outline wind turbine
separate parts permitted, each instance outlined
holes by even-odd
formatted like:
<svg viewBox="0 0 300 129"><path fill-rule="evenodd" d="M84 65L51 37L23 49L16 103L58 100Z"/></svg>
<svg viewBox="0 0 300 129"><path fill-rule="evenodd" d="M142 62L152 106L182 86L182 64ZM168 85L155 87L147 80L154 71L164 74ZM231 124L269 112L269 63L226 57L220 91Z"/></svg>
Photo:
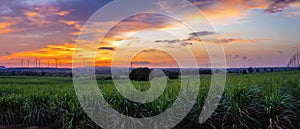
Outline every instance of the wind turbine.
<svg viewBox="0 0 300 129"><path fill-rule="evenodd" d="M27 59L27 66L29 69L29 59Z"/></svg>
<svg viewBox="0 0 300 129"><path fill-rule="evenodd" d="M55 58L56 68L58 68L58 60L59 59Z"/></svg>
<svg viewBox="0 0 300 129"><path fill-rule="evenodd" d="M299 58L300 50L298 50L296 56L297 63L297 67L299 67L300 65L300 59Z"/></svg>
<svg viewBox="0 0 300 129"><path fill-rule="evenodd" d="M41 68L41 60L39 58L38 62L39 64L39 68Z"/></svg>
<svg viewBox="0 0 300 129"><path fill-rule="evenodd" d="M38 59L39 58L35 57L36 68L38 68Z"/></svg>
<svg viewBox="0 0 300 129"><path fill-rule="evenodd" d="M21 67L25 66L23 65L24 61L24 59L20 59L21 61Z"/></svg>
<svg viewBox="0 0 300 129"><path fill-rule="evenodd" d="M62 61L58 60L58 68L62 67L61 66L61 62Z"/></svg>

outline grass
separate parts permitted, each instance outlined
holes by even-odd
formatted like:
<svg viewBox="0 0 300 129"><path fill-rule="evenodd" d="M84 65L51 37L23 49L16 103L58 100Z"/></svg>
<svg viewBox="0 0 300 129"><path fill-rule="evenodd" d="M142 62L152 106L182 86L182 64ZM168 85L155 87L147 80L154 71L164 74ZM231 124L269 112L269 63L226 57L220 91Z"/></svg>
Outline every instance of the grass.
<svg viewBox="0 0 300 129"><path fill-rule="evenodd" d="M198 97L193 109L184 120L174 128L196 128L200 127L213 128L294 128L300 128L300 93L300 71L290 71L288 72L260 73L241 75L228 75L226 85L225 91L219 106L210 119L200 125L197 123L199 115L208 91L210 82L210 76L201 76L201 84ZM99 128L85 113L81 107L75 93L71 78L59 77L0 77L0 124L9 127L13 127L13 125L24 125L21 127L27 127L34 126L52 128ZM109 104L115 109L122 114L134 117L148 117L157 115L169 108L175 100L180 90L180 80L168 80L166 89L163 94L156 100L150 103L142 104L132 102L121 96L116 90L112 81L103 80L98 81L100 90L105 91L103 95ZM141 91L149 90L150 82L133 82L134 86Z"/></svg>

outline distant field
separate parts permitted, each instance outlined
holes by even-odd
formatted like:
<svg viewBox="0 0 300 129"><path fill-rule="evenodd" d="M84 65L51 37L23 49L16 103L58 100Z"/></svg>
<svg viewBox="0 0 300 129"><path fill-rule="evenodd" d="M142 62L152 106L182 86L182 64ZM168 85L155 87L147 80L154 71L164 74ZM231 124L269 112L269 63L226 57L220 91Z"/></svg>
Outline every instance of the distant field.
<svg viewBox="0 0 300 129"><path fill-rule="evenodd" d="M200 125L197 121L210 84L210 75L201 76L201 83L199 95L196 103L193 109L185 119L174 128L201 128L199 127L211 128L300 128L300 71L291 71L287 72L262 73L246 74L228 74L225 92L223 95L222 100L217 110L209 120ZM64 77L22 77L0 77L0 121L1 127L6 128L42 127L49 128L97 128L97 126L89 119L80 106L79 102L76 97L73 85L72 78ZM121 113L129 116L140 117L154 116L166 110L173 102L176 98L179 91L180 84L180 80L168 80L168 85L163 95L153 102L145 104L139 104L128 101L117 92L113 85L113 81L103 80L98 80L99 88L104 91L104 96L111 106ZM149 82L133 82L137 89L143 91L147 90L150 86Z"/></svg>

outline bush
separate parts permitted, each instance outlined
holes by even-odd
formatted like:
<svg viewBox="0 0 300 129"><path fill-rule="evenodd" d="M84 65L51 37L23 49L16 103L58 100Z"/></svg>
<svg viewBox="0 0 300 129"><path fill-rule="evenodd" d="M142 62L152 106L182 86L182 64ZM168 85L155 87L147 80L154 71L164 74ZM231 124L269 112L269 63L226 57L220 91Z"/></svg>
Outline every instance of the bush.
<svg viewBox="0 0 300 129"><path fill-rule="evenodd" d="M274 72L274 68L272 68L271 67L270 72Z"/></svg>
<svg viewBox="0 0 300 129"><path fill-rule="evenodd" d="M248 71L244 70L243 69L242 74L247 74L247 72Z"/></svg>
<svg viewBox="0 0 300 129"><path fill-rule="evenodd" d="M132 70L129 75L130 80L141 81L149 81L149 76L152 70L148 68L138 68L133 70Z"/></svg>
<svg viewBox="0 0 300 129"><path fill-rule="evenodd" d="M248 70L249 73L253 73L253 68L251 67L249 67Z"/></svg>
<svg viewBox="0 0 300 129"><path fill-rule="evenodd" d="M105 80L113 80L113 79L110 75L109 77L105 77Z"/></svg>
<svg viewBox="0 0 300 129"><path fill-rule="evenodd" d="M171 79L178 79L179 75L179 73L177 72L170 72L168 76L170 80Z"/></svg>

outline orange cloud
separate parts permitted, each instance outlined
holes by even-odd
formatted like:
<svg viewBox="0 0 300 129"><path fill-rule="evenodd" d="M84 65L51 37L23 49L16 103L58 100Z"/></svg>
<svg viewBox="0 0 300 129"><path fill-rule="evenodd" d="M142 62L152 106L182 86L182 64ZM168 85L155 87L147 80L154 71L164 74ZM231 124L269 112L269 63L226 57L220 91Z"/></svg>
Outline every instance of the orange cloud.
<svg viewBox="0 0 300 129"><path fill-rule="evenodd" d="M25 10L23 14L29 17L36 17L40 15L53 15L64 16L69 14L71 12L67 11L60 11L56 8L52 7L49 11L50 12L46 12L44 9L40 8L36 8L33 10Z"/></svg>
<svg viewBox="0 0 300 129"><path fill-rule="evenodd" d="M297 8L300 9L300 2L296 2L294 4L293 2L290 6L293 8Z"/></svg>
<svg viewBox="0 0 300 129"><path fill-rule="evenodd" d="M285 14L286 17L291 18L299 18L300 16L300 2L297 2L293 3L290 5L291 11L290 11L286 13Z"/></svg>
<svg viewBox="0 0 300 129"><path fill-rule="evenodd" d="M1 23L0 21L0 34L3 34L12 32L13 31L9 28L12 24L13 23L7 22L3 22Z"/></svg>
<svg viewBox="0 0 300 129"><path fill-rule="evenodd" d="M287 13L284 15L290 18L299 18L300 16L300 11L295 11Z"/></svg>
<svg viewBox="0 0 300 129"><path fill-rule="evenodd" d="M32 9L24 10L23 9L23 13L29 21L31 21L32 24L39 25L51 24L51 21L49 21L49 17L54 16L64 16L70 13L70 11L63 11L58 8L58 7L50 5L45 5L42 7L36 7Z"/></svg>
<svg viewBox="0 0 300 129"><path fill-rule="evenodd" d="M164 16L163 16L151 14L141 14L130 17L118 23L114 25L116 23L111 21L107 22L94 22L90 24L86 25L89 29L86 28L82 29L80 33L82 34L89 35L95 39L89 39L89 41L76 41L79 42L86 42L83 44L88 44L95 45L91 47L94 47L96 45L100 44L99 48L100 47L110 46L115 48L119 46L122 40L123 41L131 38L133 38L128 35L130 35L140 31L150 29L156 29L160 30L175 26L170 21L169 23L167 18L166 20ZM62 20L59 22L72 26L79 29L81 27L78 22L74 21L70 21ZM112 26L113 24L114 26L109 32L105 33L104 26ZM104 38L102 39L98 39L98 37L103 34L106 34ZM148 18L150 17L155 17L156 19L157 20L152 20ZM78 34L79 32L78 33L74 32L72 32Z"/></svg>
<svg viewBox="0 0 300 129"><path fill-rule="evenodd" d="M219 39L220 43L224 44L233 43L255 43L259 41L269 40L271 39L263 38L249 39L234 38L226 38L222 37L220 38ZM211 42L214 43L218 43L216 42ZM210 42L209 39L208 42Z"/></svg>
<svg viewBox="0 0 300 129"><path fill-rule="evenodd" d="M64 16L69 14L71 12L67 11L62 11L54 13L59 16Z"/></svg>
<svg viewBox="0 0 300 129"><path fill-rule="evenodd" d="M95 59L91 58L96 53L89 50L84 50L80 48L75 48L75 44L65 43L62 45L48 45L47 47L36 50L11 53L9 55L0 57L0 60L3 60L3 62L12 62L12 64L19 64L20 59L27 59L31 60L31 62L36 59L39 59L42 67L46 67L48 64L52 66L55 66L55 59L58 59L61 67L72 67L73 60L73 56L75 49L77 50L83 50L83 52L81 51L82 55L78 55L82 60L79 61L79 63L85 63L86 66L95 66L93 65L100 66L108 66L111 64L112 52L114 51L105 51L108 53L104 53L104 51L100 51L95 60L95 65L90 63ZM32 64L31 64L31 66L36 66ZM109 45L107 48L110 47Z"/></svg>
<svg viewBox="0 0 300 129"><path fill-rule="evenodd" d="M45 48L37 49L39 50L28 51L13 53L7 56L3 56L2 59L6 60L10 60L25 59L23 58L29 59L27 58L32 59L36 58L40 59L42 64L47 64L49 60L51 64L54 64L53 60L56 58L60 60L62 64L63 64L70 67L72 62L72 55L75 49L75 45L73 44L66 43L62 45L49 45Z"/></svg>
<svg viewBox="0 0 300 129"><path fill-rule="evenodd" d="M72 35L79 35L81 30L82 30L82 27L80 23L76 21L68 20L70 21L64 20L63 20L58 21L67 25L72 26L79 31L73 32L72 31Z"/></svg>
<svg viewBox="0 0 300 129"><path fill-rule="evenodd" d="M24 14L29 17L35 17L39 15L39 13L37 12L25 12Z"/></svg>
<svg viewBox="0 0 300 129"><path fill-rule="evenodd" d="M237 20L246 19L247 19L249 14L250 14L249 10L252 9L265 9L269 6L269 2L268 1L258 0L253 0L249 1L243 0L223 0L218 2L214 1L210 1L212 5L210 5L207 7L202 7L203 2L199 1L200 2L194 2L195 5L200 6L201 11L203 11L214 24L226 24L230 23L239 22L241 22ZM192 19L195 17L199 17L200 14L185 14L189 17L188 18Z"/></svg>

